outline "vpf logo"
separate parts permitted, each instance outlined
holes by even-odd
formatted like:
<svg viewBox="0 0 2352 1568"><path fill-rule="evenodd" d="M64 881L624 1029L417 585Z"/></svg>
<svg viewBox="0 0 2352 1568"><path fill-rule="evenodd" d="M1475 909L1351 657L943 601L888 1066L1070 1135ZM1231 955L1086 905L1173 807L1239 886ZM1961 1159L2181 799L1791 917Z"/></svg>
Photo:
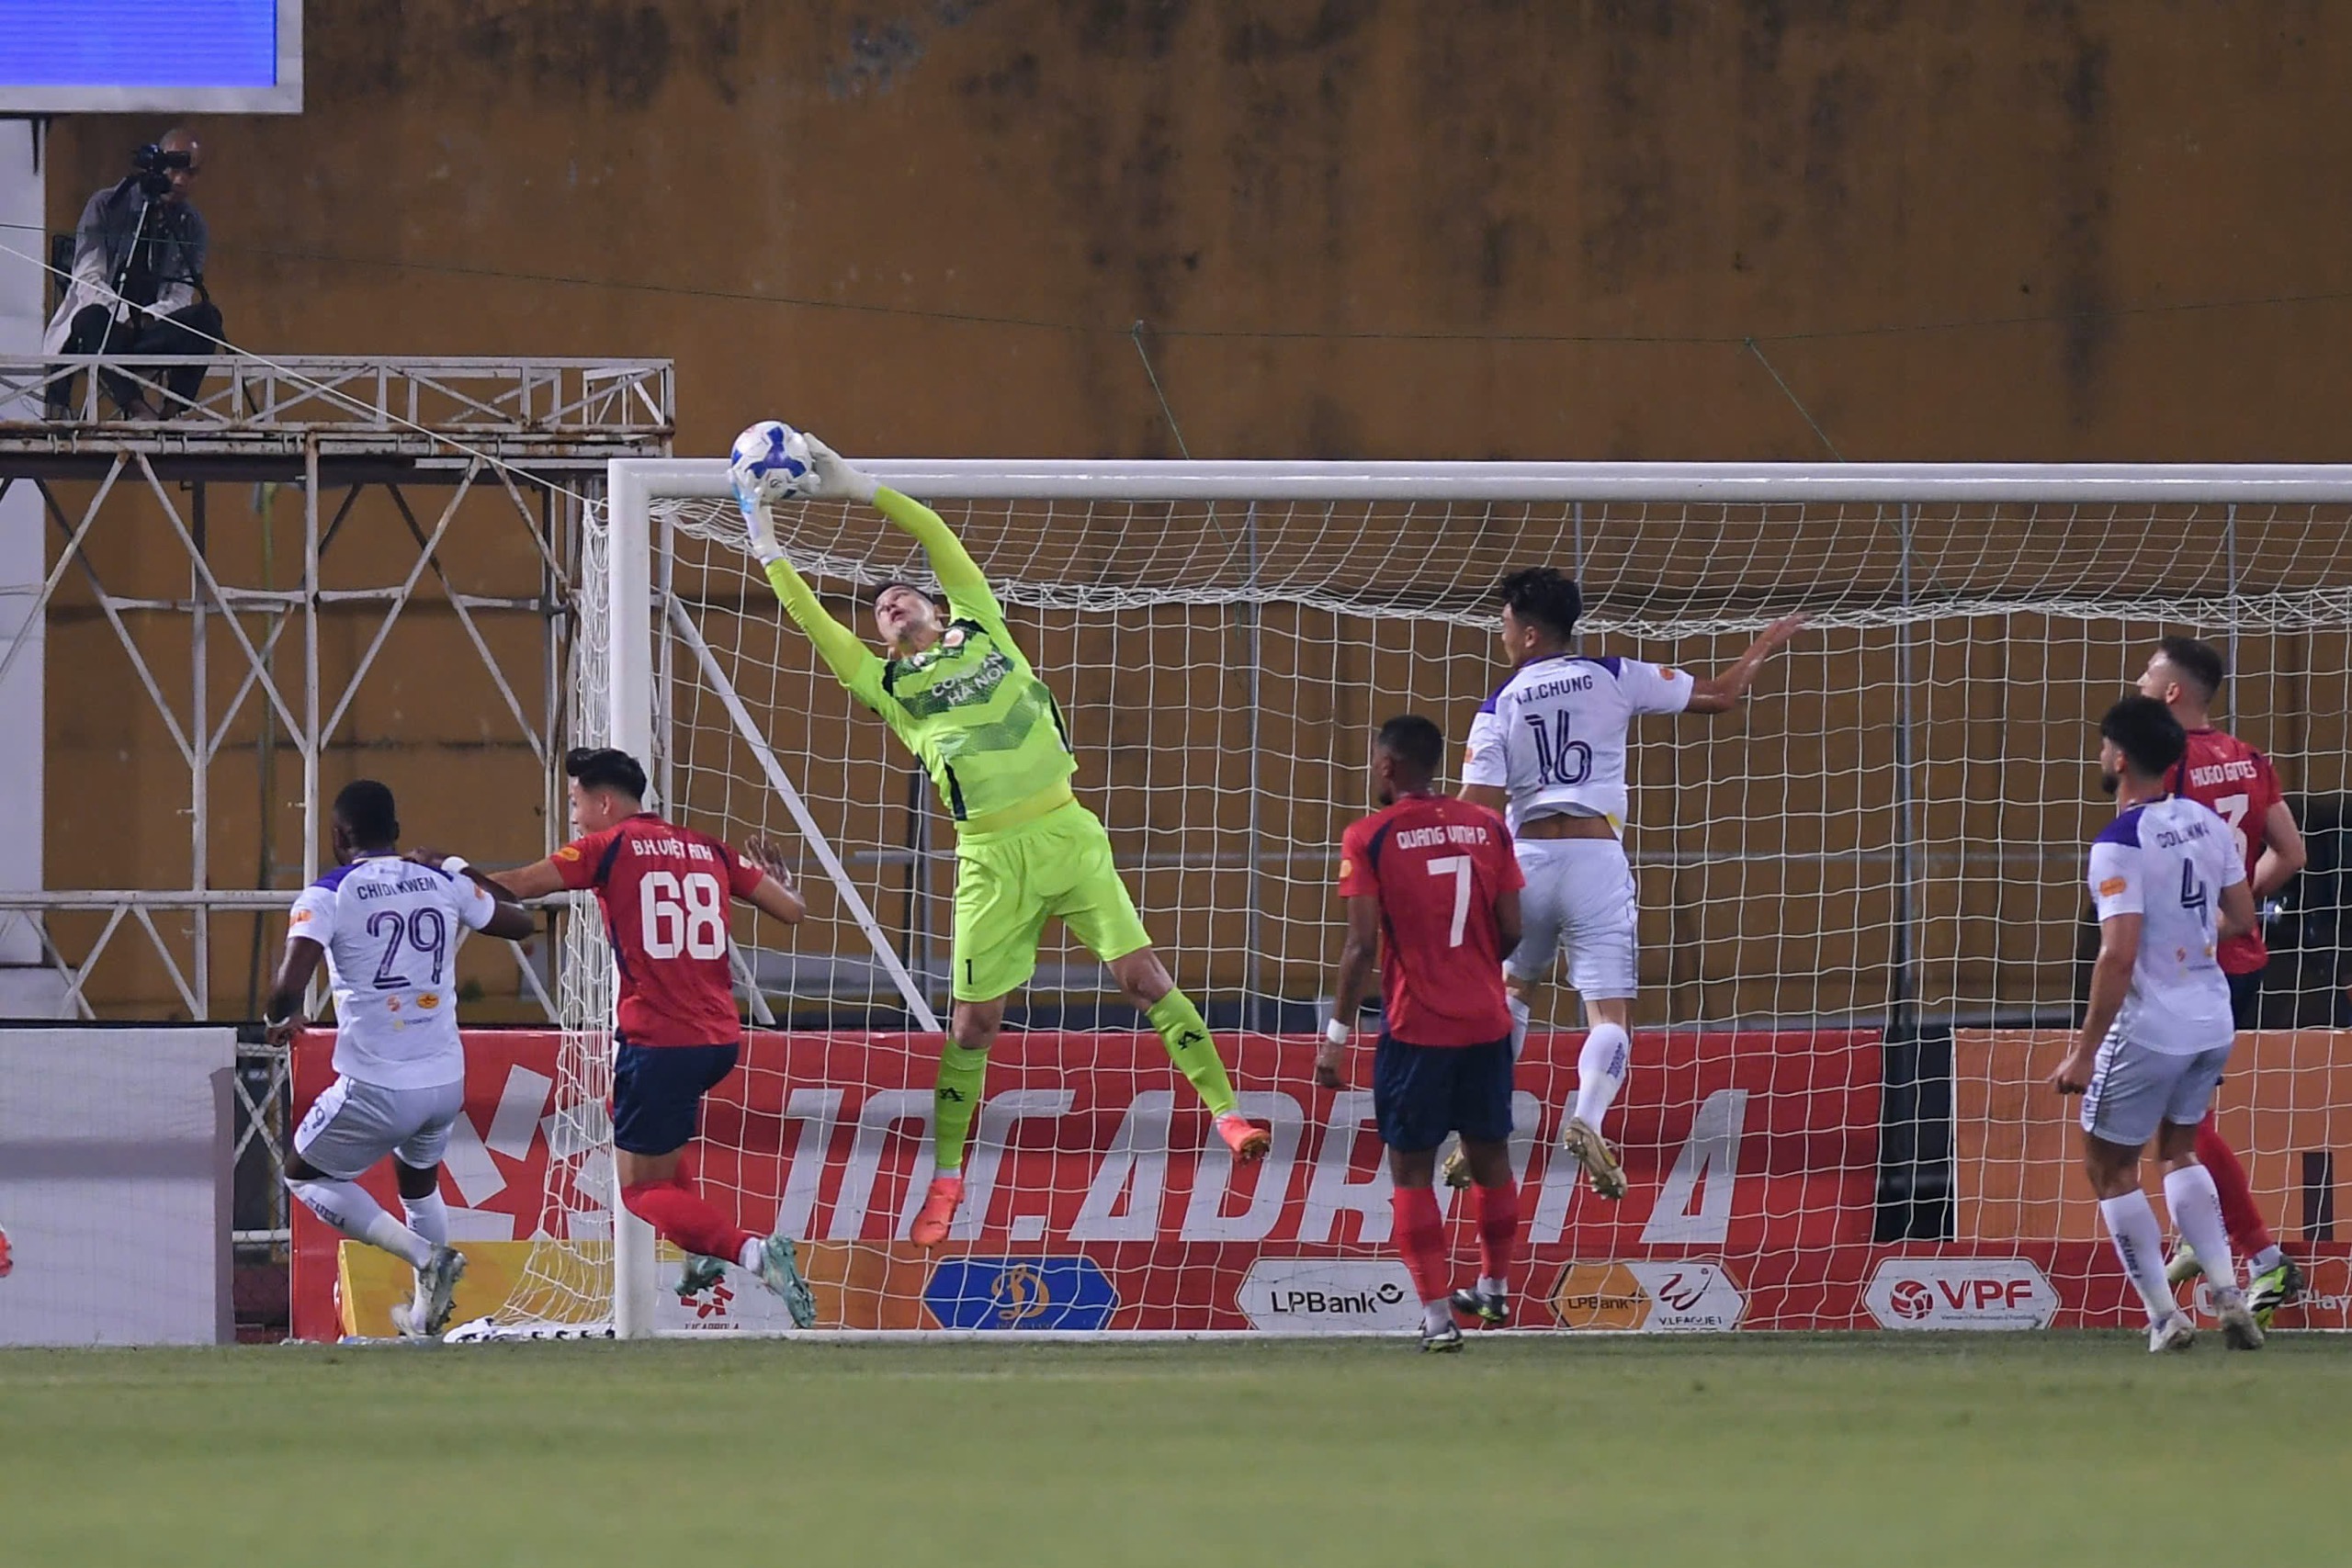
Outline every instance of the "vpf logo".
<svg viewBox="0 0 2352 1568"><path fill-rule="evenodd" d="M1907 1278L1894 1284L1889 1296L1889 1309L1897 1316L1911 1322L1922 1321L1935 1310L1934 1292L1924 1281Z"/></svg>
<svg viewBox="0 0 2352 1568"><path fill-rule="evenodd" d="M991 1305L1001 1325L1009 1329L1043 1315L1054 1305L1051 1292L1042 1273L1032 1265L1021 1262L1001 1269L989 1287Z"/></svg>

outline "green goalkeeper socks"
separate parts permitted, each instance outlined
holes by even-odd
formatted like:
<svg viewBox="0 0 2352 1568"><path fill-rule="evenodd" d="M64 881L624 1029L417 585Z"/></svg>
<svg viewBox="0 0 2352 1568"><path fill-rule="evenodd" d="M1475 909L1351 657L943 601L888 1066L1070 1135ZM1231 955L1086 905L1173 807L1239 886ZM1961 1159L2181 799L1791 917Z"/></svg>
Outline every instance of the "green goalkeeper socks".
<svg viewBox="0 0 2352 1568"><path fill-rule="evenodd" d="M1170 1059L1186 1077L1213 1114L1220 1117L1235 1110L1236 1095L1204 1019L1191 1000L1179 989L1171 988L1148 1013L1148 1020L1161 1036Z"/></svg>
<svg viewBox="0 0 2352 1568"><path fill-rule="evenodd" d="M1221 1116L1235 1111L1236 1096L1209 1030L1197 1009L1181 990L1171 989L1147 1015L1162 1038L1170 1056L1214 1115ZM988 1053L963 1049L951 1042L944 1046L934 1089L933 1140L935 1169L941 1174L960 1173L975 1112L981 1101Z"/></svg>
<svg viewBox="0 0 2352 1568"><path fill-rule="evenodd" d="M972 1120L981 1099L988 1057L987 1052L964 1049L949 1042L944 1047L934 1089L933 1141L935 1169L941 1174L960 1173Z"/></svg>

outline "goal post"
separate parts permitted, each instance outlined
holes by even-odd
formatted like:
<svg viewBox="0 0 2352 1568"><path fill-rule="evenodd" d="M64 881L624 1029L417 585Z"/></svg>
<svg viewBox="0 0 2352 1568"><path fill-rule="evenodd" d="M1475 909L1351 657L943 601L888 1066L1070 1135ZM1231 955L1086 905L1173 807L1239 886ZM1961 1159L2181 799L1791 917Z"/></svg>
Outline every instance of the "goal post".
<svg viewBox="0 0 2352 1568"><path fill-rule="evenodd" d="M965 1220L937 1258L903 1240L927 1174L931 1070L944 1008L954 836L916 767L823 671L745 554L723 459L616 460L581 600L605 619L573 680L603 738L647 759L662 810L733 840L769 831L805 848L811 917L789 933L741 916L741 972L778 1029L759 1031L696 1146L705 1189L756 1231L778 1222L808 1240L828 1326L842 1331L1390 1327L1397 1279L1366 1097L1311 1090L1303 1067L1338 946L1330 883L1340 828L1366 807L1364 739L1394 712L1424 711L1455 745L1496 682L1492 590L1515 567L1558 564L1585 584L1581 649L1714 670L1780 614L1811 618L1738 716L1638 721L1628 843L1642 910L1638 1038L1622 1116L1634 1198L1604 1206L1549 1152L1573 1079L1580 1012L1556 976L1521 1072L1519 1139L1532 1260L1521 1322L1570 1327L1905 1326L2000 1323L1999 1311L1951 1303L1949 1277L1992 1279L2021 1321L2120 1322L2125 1291L2071 1172L2070 1108L2039 1087L2075 1005L2086 931L2081 857L2099 818L2090 728L2167 632L2222 643L2233 677L2216 719L2272 754L2307 821L2314 863L2272 908L2268 1030L2243 1043L2222 1104L2275 1226L2290 1229L2339 1096L2329 1031L2347 1022L2337 888L2352 773L2352 468L2318 466L1145 462L852 458L942 513L990 574L1014 633L1069 714L1082 799L1103 818L1156 944L1216 1030L1248 1105L1274 1124L1277 1156L1255 1178L1227 1167L1187 1094L1091 959L1053 932L995 1060L976 1133ZM650 1237L593 1179L593 1157L549 1186L539 1235L613 1238L601 1282L593 1245L531 1274L507 1318L606 1319L624 1337L689 1326L657 1280ZM783 545L838 614L862 623L874 583L929 577L910 542L866 509L814 502L778 509ZM597 1100L609 1082L609 981L565 989L573 1105Z"/></svg>

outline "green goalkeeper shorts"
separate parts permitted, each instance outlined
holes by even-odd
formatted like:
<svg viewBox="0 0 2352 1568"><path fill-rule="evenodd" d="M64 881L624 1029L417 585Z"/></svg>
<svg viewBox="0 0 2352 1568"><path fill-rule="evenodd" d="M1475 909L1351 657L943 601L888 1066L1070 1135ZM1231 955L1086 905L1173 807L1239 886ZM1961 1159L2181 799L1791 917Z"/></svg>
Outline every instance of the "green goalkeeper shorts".
<svg viewBox="0 0 2352 1568"><path fill-rule="evenodd" d="M1108 832L1091 812L1073 800L1032 821L986 833L964 833L958 840L953 955L955 998L960 1001L985 1001L1003 997L1025 985L1034 974L1045 921L1057 917L1088 949L1107 963L1151 945L1127 889L1115 870Z"/></svg>

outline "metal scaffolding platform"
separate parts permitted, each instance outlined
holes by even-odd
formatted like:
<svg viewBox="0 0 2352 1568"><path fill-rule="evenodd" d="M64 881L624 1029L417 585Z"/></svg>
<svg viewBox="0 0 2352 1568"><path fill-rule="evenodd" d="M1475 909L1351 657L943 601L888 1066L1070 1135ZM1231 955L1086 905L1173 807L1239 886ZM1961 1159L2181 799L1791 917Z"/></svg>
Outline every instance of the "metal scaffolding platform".
<svg viewBox="0 0 2352 1568"><path fill-rule="evenodd" d="M528 750L545 777L562 746L582 509L600 503L609 458L667 455L674 427L674 369L668 360L224 356L209 362L206 384L175 419L108 419L97 368L126 378L161 404L164 359L0 359L0 495L30 485L56 534L42 582L16 589L29 612L0 648L3 676L44 631L102 618L187 771L187 875L153 887L82 888L52 863L45 892L0 891L0 935L22 953L29 926L39 962L62 977L70 1012L87 1019L106 1012L105 962L126 948L162 966L167 987L147 1001L195 1019L250 1017L249 987L216 995L214 925L228 917L249 922L317 874L326 835L319 769L404 613L429 597L486 671L497 704L481 720ZM254 750L264 772L299 763L301 845L262 879L250 863L225 873L210 846L222 810L252 808L216 801L212 776L224 753ZM526 547L537 581L488 592L468 580L465 558L502 528L510 562ZM81 372L67 419L31 418L59 367ZM222 486L262 487L233 513L237 533L268 532L257 571L248 540L231 551ZM321 632L341 623L364 635L364 649L347 669L322 660ZM91 929L61 942L51 917L78 910ZM527 660L501 622L536 625ZM336 568L361 556L375 561L373 580ZM47 789L53 799L78 787L51 768ZM172 590L155 592L157 557L171 561ZM145 592L118 588L134 560Z"/></svg>
<svg viewBox="0 0 2352 1568"><path fill-rule="evenodd" d="M548 475L597 475L609 458L666 454L674 423L674 367L667 360L288 357L225 356L206 362L210 373L194 398L183 405L166 392L163 374L187 360L86 355L51 359L0 358L0 474L26 478L97 478L123 452L141 452L166 479L251 480L298 478L312 448L343 477L452 469L476 456ZM113 418L99 372L132 389L147 404L175 409L174 418ZM40 418L46 389L58 378L74 378L63 419Z"/></svg>

